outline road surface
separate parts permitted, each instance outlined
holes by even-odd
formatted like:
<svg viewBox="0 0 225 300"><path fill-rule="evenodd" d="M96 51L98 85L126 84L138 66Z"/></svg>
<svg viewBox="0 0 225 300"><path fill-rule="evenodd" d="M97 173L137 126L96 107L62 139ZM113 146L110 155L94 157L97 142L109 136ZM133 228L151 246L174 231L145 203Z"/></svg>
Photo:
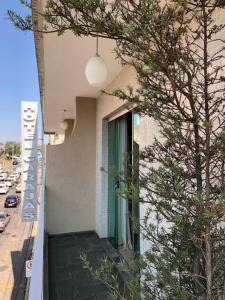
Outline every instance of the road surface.
<svg viewBox="0 0 225 300"><path fill-rule="evenodd" d="M11 220L3 233L0 233L0 300L23 300L26 286L25 271L25 261L30 258L32 247L33 239L31 238L33 223L22 223L20 211L21 207L20 205L16 208L4 208L5 195L0 195L0 211L4 211L8 212L11 216ZM6 195L15 194L15 188L12 188Z"/></svg>

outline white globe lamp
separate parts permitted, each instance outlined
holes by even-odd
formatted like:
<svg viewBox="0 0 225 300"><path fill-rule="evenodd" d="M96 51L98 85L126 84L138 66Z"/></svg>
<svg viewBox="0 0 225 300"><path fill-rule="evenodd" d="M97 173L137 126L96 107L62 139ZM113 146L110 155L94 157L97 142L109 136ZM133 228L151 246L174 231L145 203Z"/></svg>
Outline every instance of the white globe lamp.
<svg viewBox="0 0 225 300"><path fill-rule="evenodd" d="M105 63L103 59L97 54L96 55L90 58L86 66L85 70L85 74L89 84L95 87L101 87L105 82L107 78L107 68Z"/></svg>
<svg viewBox="0 0 225 300"><path fill-rule="evenodd" d="M85 72L86 77L90 85L91 85L94 87L100 87L104 84L107 79L108 71L105 63L101 56L99 55L98 50L98 38L97 36L96 43L96 55L90 58L86 65Z"/></svg>

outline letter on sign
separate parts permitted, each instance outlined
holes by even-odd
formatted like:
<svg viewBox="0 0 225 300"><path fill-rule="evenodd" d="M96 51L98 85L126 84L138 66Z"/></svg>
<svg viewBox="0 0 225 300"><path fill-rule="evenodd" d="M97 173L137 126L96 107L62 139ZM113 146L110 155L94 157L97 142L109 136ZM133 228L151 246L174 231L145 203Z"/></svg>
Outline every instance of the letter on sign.
<svg viewBox="0 0 225 300"><path fill-rule="evenodd" d="M37 145L37 135L38 137L37 127L38 102L23 102L21 107L22 111L22 126L21 130L22 134L21 148L22 162L22 221L26 222L33 221L37 220L37 170L38 166Z"/></svg>

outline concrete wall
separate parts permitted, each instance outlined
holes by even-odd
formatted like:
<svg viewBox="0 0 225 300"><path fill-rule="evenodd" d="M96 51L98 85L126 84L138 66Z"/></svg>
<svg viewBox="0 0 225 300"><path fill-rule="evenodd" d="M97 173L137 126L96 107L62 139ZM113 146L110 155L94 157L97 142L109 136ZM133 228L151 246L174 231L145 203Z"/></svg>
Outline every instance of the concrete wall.
<svg viewBox="0 0 225 300"><path fill-rule="evenodd" d="M77 99L77 110L76 127L74 135L65 140L64 144L53 146L47 146L47 153L46 204L46 229L50 234L54 234L90 230L95 230L95 224L96 182L95 178L96 174L96 103L95 99L86 99Z"/></svg>
<svg viewBox="0 0 225 300"><path fill-rule="evenodd" d="M108 138L107 134L108 130L108 119L126 109L127 103L109 95L101 94L97 101L90 99L81 99L77 100L77 117L74 135L65 140L64 144L53 146L47 146L47 182L46 227L47 231L52 234L89 230L96 230L100 237L107 237L108 231L108 174L102 171L102 167L107 169L108 165ZM153 121L146 117L140 120L140 149L152 143L154 136L157 131L157 127ZM124 68L117 78L112 82L107 91L111 91L117 87L125 87L129 84L136 85L135 73L129 68ZM146 207L140 206L140 216L143 217L145 212ZM142 238L141 243L142 252L148 246Z"/></svg>

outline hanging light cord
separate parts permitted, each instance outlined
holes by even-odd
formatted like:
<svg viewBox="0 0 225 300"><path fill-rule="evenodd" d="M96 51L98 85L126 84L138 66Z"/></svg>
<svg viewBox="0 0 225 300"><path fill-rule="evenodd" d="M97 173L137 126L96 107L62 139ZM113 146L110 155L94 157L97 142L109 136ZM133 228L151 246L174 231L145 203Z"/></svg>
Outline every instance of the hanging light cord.
<svg viewBox="0 0 225 300"><path fill-rule="evenodd" d="M97 34L96 43L96 56L99 56L99 38Z"/></svg>
<svg viewBox="0 0 225 300"><path fill-rule="evenodd" d="M65 114L67 110L65 108L63 111L63 120L62 121L66 120L65 119Z"/></svg>

